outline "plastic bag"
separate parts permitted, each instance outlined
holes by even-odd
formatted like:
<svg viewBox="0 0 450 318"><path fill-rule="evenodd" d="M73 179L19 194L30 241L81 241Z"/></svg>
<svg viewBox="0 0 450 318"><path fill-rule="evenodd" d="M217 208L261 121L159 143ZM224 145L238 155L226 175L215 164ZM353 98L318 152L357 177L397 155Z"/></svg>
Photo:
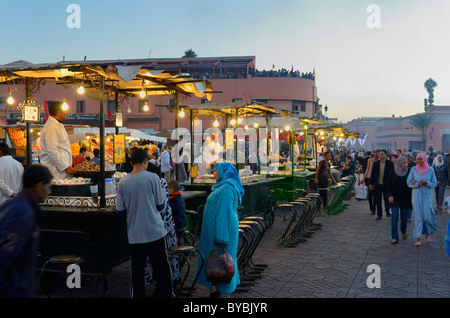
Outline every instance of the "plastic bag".
<svg viewBox="0 0 450 318"><path fill-rule="evenodd" d="M366 185L362 183L360 185L359 183L356 189L356 199L362 200L366 200L368 197L368 189Z"/></svg>
<svg viewBox="0 0 450 318"><path fill-rule="evenodd" d="M450 196L449 196L445 199L443 208L448 211L450 211Z"/></svg>
<svg viewBox="0 0 450 318"><path fill-rule="evenodd" d="M215 283L230 283L235 273L235 266L234 262L232 258L229 254L224 247L219 247L215 250L211 250L209 257L205 266L205 272L207 281ZM223 254L219 255L220 250L223 250Z"/></svg>

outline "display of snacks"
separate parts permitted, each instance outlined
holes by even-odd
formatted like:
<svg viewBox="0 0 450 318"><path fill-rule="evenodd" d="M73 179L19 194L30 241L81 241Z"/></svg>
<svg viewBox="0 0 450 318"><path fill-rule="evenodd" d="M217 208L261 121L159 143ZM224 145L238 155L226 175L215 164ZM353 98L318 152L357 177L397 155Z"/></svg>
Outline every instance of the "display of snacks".
<svg viewBox="0 0 450 318"><path fill-rule="evenodd" d="M91 180L90 178L76 177L72 177L74 178L57 179L59 180L54 179L52 180L52 184L55 185L64 185L89 184Z"/></svg>
<svg viewBox="0 0 450 318"><path fill-rule="evenodd" d="M79 172L87 172L96 171L100 171L100 166L93 162L87 161L87 160L75 166L75 170L76 170Z"/></svg>

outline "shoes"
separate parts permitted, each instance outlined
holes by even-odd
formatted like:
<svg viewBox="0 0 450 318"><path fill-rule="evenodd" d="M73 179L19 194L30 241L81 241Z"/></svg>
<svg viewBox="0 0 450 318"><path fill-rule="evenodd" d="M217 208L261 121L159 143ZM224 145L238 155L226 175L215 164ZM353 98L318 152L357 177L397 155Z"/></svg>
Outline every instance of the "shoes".
<svg viewBox="0 0 450 318"><path fill-rule="evenodd" d="M398 240L396 239L392 239L391 242L391 244L397 244L398 242Z"/></svg>
<svg viewBox="0 0 450 318"><path fill-rule="evenodd" d="M418 240L415 242L415 246L420 246L421 245L421 241L419 240Z"/></svg>
<svg viewBox="0 0 450 318"><path fill-rule="evenodd" d="M377 220L381 220L382 219L379 215L376 219Z"/></svg>
<svg viewBox="0 0 450 318"><path fill-rule="evenodd" d="M404 240L408 239L407 238L407 234L402 234L403 241Z"/></svg>
<svg viewBox="0 0 450 318"><path fill-rule="evenodd" d="M426 235L425 240L428 242L432 241L431 240L431 236L430 235Z"/></svg>

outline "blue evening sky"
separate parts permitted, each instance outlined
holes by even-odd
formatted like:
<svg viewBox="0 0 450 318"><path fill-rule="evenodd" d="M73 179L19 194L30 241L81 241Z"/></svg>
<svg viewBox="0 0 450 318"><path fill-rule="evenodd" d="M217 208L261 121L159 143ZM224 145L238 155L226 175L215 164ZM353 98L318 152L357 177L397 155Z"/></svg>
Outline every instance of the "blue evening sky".
<svg viewBox="0 0 450 318"><path fill-rule="evenodd" d="M286 68L307 72L316 71L316 82L320 103L329 107L328 115L344 122L358 117L399 115L404 116L423 111L423 101L428 95L422 84L431 76L438 84L435 93L435 105L450 105L450 43L448 35L450 28L450 1L446 0L206 0L109 0L42 0L8 1L0 1L0 65L20 59L35 63L54 62L68 60L118 59L182 57L185 50L192 48L199 57L255 55L257 69ZM65 11L70 4L77 4L81 10L81 28L69 29L66 22L71 13ZM371 3L380 7L380 28L368 28L367 21L375 12L366 10Z"/></svg>

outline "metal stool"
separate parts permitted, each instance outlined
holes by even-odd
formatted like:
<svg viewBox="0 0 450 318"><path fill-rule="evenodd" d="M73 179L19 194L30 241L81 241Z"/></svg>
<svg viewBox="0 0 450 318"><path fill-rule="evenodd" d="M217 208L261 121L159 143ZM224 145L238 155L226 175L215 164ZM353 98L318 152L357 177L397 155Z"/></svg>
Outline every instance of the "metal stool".
<svg viewBox="0 0 450 318"><path fill-rule="evenodd" d="M44 277L45 271L48 264L49 263L60 265L66 265L66 267L72 264L78 264L84 262L84 259L77 255L63 254L64 255L59 255L51 257L50 259L45 262L41 269L40 283L41 289L42 291L46 293L47 297L50 298L50 296L48 292ZM69 287L69 291L73 299L73 294L71 289Z"/></svg>
<svg viewBox="0 0 450 318"><path fill-rule="evenodd" d="M177 255L182 257L184 261L182 263L180 260L180 274L184 264L188 264L186 273L184 277L180 283L180 293L182 293L183 287L190 272L191 264L190 265L189 255L196 252L201 256L202 262L200 268L197 269L197 273L191 287L188 289L187 296L189 297L194 289L197 280L203 268L205 261L203 254L198 249L191 246L176 246L169 249L168 253L172 255Z"/></svg>

